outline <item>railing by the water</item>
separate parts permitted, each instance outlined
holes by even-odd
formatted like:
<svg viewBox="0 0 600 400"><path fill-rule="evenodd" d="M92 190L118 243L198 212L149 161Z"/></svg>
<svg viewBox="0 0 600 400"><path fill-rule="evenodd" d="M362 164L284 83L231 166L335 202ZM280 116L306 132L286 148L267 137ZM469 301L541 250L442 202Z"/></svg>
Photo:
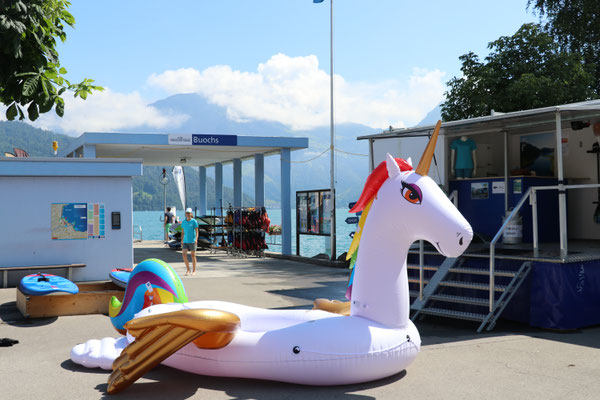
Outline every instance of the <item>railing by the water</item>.
<svg viewBox="0 0 600 400"><path fill-rule="evenodd" d="M143 231L141 226L139 225L134 225L133 228L133 241L136 242L142 242L143 240ZM137 236L138 238L135 237Z"/></svg>

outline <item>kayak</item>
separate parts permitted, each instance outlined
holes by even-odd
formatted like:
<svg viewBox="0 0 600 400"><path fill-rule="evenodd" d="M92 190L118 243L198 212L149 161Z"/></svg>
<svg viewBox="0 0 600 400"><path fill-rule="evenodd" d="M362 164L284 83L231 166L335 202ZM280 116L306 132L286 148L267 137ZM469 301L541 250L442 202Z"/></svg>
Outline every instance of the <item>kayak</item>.
<svg viewBox="0 0 600 400"><path fill-rule="evenodd" d="M132 268L117 268L110 271L109 275L110 279L117 285L122 288L126 288L130 276L132 271Z"/></svg>

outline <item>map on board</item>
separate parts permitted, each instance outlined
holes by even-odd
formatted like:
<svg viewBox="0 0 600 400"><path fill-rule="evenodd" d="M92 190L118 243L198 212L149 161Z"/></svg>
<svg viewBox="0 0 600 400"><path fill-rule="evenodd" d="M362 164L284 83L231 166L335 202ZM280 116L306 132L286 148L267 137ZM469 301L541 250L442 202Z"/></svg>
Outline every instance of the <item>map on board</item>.
<svg viewBox="0 0 600 400"><path fill-rule="evenodd" d="M101 238L105 238L105 211L103 203L87 203L87 237L90 239Z"/></svg>
<svg viewBox="0 0 600 400"><path fill-rule="evenodd" d="M51 230L52 240L63 240L84 239L88 239L87 210L87 203L53 203L51 206Z"/></svg>

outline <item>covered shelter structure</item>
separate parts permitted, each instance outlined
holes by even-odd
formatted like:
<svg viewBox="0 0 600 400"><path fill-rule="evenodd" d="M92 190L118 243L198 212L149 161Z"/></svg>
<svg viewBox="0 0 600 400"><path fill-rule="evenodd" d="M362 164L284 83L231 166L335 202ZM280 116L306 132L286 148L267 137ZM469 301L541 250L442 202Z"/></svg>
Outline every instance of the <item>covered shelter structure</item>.
<svg viewBox="0 0 600 400"><path fill-rule="evenodd" d="M265 205L265 185L264 156L279 154L281 162L282 253L291 255L291 151L308 148L309 142L308 138L296 137L270 137L212 134L160 134L87 132L83 134L72 144L61 152L61 156L71 158L109 158L113 159L130 158L142 159L143 165L156 166L193 166L199 168L200 196L199 214L206 214L208 209L222 207L223 189L223 165L229 163L233 164L233 206L242 207L242 161L247 160L254 160L254 206L260 207ZM207 205L207 179L206 170L210 167L215 167L215 205Z"/></svg>

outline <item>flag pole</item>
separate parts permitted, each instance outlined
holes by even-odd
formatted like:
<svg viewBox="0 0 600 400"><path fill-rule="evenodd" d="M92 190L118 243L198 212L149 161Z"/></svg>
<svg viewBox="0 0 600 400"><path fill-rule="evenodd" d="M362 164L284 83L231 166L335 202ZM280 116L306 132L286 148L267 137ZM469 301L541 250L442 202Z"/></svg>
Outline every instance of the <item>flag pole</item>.
<svg viewBox="0 0 600 400"><path fill-rule="evenodd" d="M334 161L335 151L334 116L334 99L333 90L334 70L333 47L333 0L330 0L330 175L331 207L332 207L331 218L330 238L331 242L331 259L332 261L336 259L336 231L335 188L335 165Z"/></svg>

